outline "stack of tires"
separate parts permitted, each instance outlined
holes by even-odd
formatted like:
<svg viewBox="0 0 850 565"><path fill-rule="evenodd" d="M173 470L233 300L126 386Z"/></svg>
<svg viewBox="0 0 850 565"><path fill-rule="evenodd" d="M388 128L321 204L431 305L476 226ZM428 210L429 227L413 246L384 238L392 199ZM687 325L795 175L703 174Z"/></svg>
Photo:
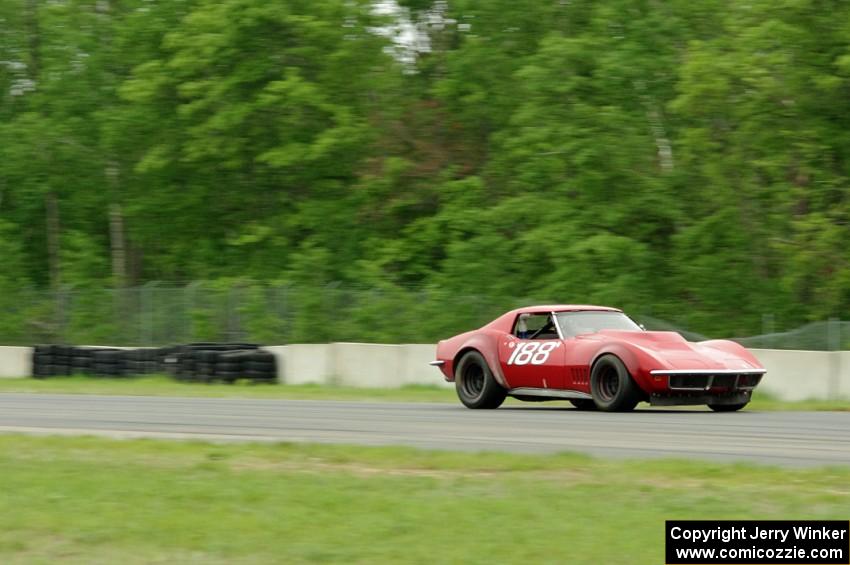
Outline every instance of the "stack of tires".
<svg viewBox="0 0 850 565"><path fill-rule="evenodd" d="M94 353L97 349L91 348L72 347L73 353L71 357L71 374L92 374L94 367Z"/></svg>
<svg viewBox="0 0 850 565"><path fill-rule="evenodd" d="M119 349L105 348L91 349L93 360L91 374L98 377L119 377L130 376L125 372L124 357L124 351Z"/></svg>
<svg viewBox="0 0 850 565"><path fill-rule="evenodd" d="M174 374L178 380L197 382L218 382L233 383L240 379L248 379L254 382L277 382L277 367L274 355L262 350L255 344L233 343L196 343L183 346L174 356L176 367Z"/></svg>
<svg viewBox="0 0 850 565"><path fill-rule="evenodd" d="M88 351L92 357L91 374L101 377L128 377L159 373L163 370L165 352L159 348L118 349L108 348L76 348L81 351Z"/></svg>
<svg viewBox="0 0 850 565"><path fill-rule="evenodd" d="M59 345L36 345L33 351L33 377L42 378L80 374L96 374L97 362L96 353L102 349Z"/></svg>
<svg viewBox="0 0 850 565"><path fill-rule="evenodd" d="M138 375L142 375L158 373L161 369L164 352L158 348L141 348L137 349L123 350L123 361L124 365L123 372L125 376Z"/></svg>
<svg viewBox="0 0 850 565"><path fill-rule="evenodd" d="M194 343L186 345L158 348L144 348L128 349L66 346L62 345L39 345L34 348L33 359L33 376L40 378L80 374L102 377L127 377L158 373L168 373L180 380L190 382L221 382L232 383L244 378L256 382L277 382L277 367L274 355L260 349L257 344L233 343Z"/></svg>
<svg viewBox="0 0 850 565"><path fill-rule="evenodd" d="M176 361L175 377L179 380L190 382L215 382L217 356L219 352L231 350L237 348L237 344L213 343L193 343L179 347L174 357Z"/></svg>
<svg viewBox="0 0 850 565"><path fill-rule="evenodd" d="M60 345L36 345L33 351L33 375L37 378L45 378L57 376L63 376L72 374L72 355L70 355L72 348Z"/></svg>
<svg viewBox="0 0 850 565"><path fill-rule="evenodd" d="M241 378L247 379L253 382L273 383L277 381L277 366L275 356L267 351L257 350L239 350L219 353L216 368L216 376L224 382L232 383Z"/></svg>
<svg viewBox="0 0 850 565"><path fill-rule="evenodd" d="M194 379L203 382L215 382L216 378L216 366L219 349L200 349L194 351Z"/></svg>
<svg viewBox="0 0 850 565"><path fill-rule="evenodd" d="M186 345L180 348L169 357L169 360L172 364L169 371L177 380L190 382L195 380L195 362L194 351Z"/></svg>

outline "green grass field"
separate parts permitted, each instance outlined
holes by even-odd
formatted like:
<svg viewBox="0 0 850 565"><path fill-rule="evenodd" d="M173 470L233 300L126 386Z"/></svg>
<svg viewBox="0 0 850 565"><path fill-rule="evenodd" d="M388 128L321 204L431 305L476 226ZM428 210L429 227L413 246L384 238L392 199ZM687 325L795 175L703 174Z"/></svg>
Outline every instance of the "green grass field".
<svg viewBox="0 0 850 565"><path fill-rule="evenodd" d="M76 376L44 379L0 379L0 392L32 392L82 394L171 396L262 398L350 400L376 401L380 400L410 402L444 402L457 400L453 389L446 389L435 386L409 386L397 389L358 388L312 384L302 385L250 384L243 380L235 384L212 384L180 382L166 376L151 376L123 379Z"/></svg>
<svg viewBox="0 0 850 565"><path fill-rule="evenodd" d="M235 444L0 435L0 562L5 563L423 563L647 563L663 563L664 519L846 519L850 501L850 469L788 470L754 466L673 461L631 462L602 461L574 455L540 456L433 452L410 449L301 445Z"/></svg>
<svg viewBox="0 0 850 565"><path fill-rule="evenodd" d="M453 390L435 386L409 386L396 389L377 389L319 385L254 385L242 383L234 385L186 383L177 381L165 376L153 376L128 379L109 379L78 376L43 379L0 379L0 392L15 392L126 395L224 397L368 401L425 402L459 402ZM850 410L850 400L838 401L820 401L782 402L756 390L754 399L749 408L756 410ZM519 403L512 399L508 399L508 403ZM560 405L571 406L566 402L559 402Z"/></svg>

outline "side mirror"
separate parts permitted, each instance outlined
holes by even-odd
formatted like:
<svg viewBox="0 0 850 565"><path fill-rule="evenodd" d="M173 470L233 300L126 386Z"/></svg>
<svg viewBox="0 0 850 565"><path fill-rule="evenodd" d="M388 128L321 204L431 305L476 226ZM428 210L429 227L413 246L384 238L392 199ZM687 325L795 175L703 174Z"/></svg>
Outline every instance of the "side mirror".
<svg viewBox="0 0 850 565"><path fill-rule="evenodd" d="M646 326L645 328L644 324L639 324L639 326L642 330L646 331Z"/></svg>

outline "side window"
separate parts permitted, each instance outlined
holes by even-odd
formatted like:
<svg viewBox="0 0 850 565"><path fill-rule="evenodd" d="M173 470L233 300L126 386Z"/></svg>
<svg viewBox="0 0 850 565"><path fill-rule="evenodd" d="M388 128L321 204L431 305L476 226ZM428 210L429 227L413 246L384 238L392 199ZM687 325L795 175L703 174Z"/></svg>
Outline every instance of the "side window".
<svg viewBox="0 0 850 565"><path fill-rule="evenodd" d="M550 338L548 334L557 332L551 326L550 321L551 319L549 314L520 314L515 322L514 326L513 335L521 339L529 339L537 334L536 339L545 338Z"/></svg>

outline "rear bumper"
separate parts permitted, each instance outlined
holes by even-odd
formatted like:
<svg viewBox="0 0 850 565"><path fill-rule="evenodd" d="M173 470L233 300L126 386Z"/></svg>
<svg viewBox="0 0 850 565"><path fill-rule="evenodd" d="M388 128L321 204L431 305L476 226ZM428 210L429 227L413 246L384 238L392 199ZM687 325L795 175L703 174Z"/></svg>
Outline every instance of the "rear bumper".
<svg viewBox="0 0 850 565"><path fill-rule="evenodd" d="M440 359L429 362L429 365L435 367L440 370L446 382L453 382L454 378L452 365L451 361L441 360Z"/></svg>

